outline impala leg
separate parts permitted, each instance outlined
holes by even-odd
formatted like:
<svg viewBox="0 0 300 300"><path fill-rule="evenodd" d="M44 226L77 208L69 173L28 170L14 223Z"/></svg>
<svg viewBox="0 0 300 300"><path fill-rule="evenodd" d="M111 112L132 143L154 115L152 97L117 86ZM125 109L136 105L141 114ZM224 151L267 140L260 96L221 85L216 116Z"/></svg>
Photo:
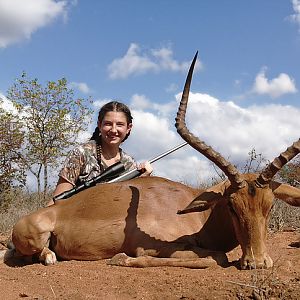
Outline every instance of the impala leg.
<svg viewBox="0 0 300 300"><path fill-rule="evenodd" d="M119 266L134 267L138 267L142 268L147 267L159 267L163 266L182 267L190 268L195 269L202 269L217 265L216 261L211 258L162 258L147 256L140 256L135 258L127 256L125 253L119 253L109 260L108 259L107 264L112 265Z"/></svg>
<svg viewBox="0 0 300 300"><path fill-rule="evenodd" d="M174 245L165 247L158 252L153 250L146 250L140 247L137 249L136 253L137 257L130 257L123 253L119 253L106 262L110 265L124 266L131 267L148 267L165 266L182 267L200 269L218 265L227 266L228 264L228 260L226 254L222 252L213 251L193 246L181 244L174 247ZM189 250L185 250L185 248L189 248Z"/></svg>
<svg viewBox="0 0 300 300"><path fill-rule="evenodd" d="M35 213L24 217L19 220L13 229L12 240L15 247L18 252L24 256L34 256L39 258L37 259L47 265L53 264L57 261L55 253L48 248L51 235L54 225L52 219L46 214Z"/></svg>
<svg viewBox="0 0 300 300"><path fill-rule="evenodd" d="M173 251L171 255L170 256L171 258L184 259L193 259L206 261L204 260L208 259L214 261L214 264L218 264L224 267L229 265L228 259L226 253L219 251L215 251L197 247L195 246L189 246L185 248L186 249ZM165 252L168 250L164 249L159 253L159 257L168 257Z"/></svg>

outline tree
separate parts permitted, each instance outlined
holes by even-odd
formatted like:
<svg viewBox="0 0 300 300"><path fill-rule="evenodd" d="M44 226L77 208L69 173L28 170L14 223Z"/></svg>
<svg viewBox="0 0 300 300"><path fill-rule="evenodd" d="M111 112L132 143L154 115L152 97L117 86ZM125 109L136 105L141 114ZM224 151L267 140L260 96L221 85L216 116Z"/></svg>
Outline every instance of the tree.
<svg viewBox="0 0 300 300"><path fill-rule="evenodd" d="M22 165L21 154L21 148L23 141L22 125L19 121L11 112L7 111L0 107L0 193L12 187L18 185L24 185L26 179L24 165ZM0 105L2 104L2 100L0 98Z"/></svg>
<svg viewBox="0 0 300 300"><path fill-rule="evenodd" d="M74 146L80 132L86 130L91 118L92 111L87 106L91 103L90 98L86 99L74 99L74 93L72 89L68 88L66 78L59 79L57 82L50 81L44 86L39 83L37 79L30 79L24 71L21 76L8 91L8 97L14 104L18 110L20 119L23 123L24 128L25 148L22 157L23 162L29 170L37 179L37 189L40 194L41 190L41 179L43 170L44 198L48 190L48 170L50 166L55 167L61 161L61 157L65 155L67 150Z"/></svg>

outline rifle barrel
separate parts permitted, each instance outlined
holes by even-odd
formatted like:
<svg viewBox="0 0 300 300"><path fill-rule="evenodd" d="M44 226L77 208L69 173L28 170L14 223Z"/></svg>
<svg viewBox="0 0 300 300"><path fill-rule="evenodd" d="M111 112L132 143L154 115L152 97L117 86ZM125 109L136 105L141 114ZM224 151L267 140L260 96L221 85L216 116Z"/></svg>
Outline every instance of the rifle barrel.
<svg viewBox="0 0 300 300"><path fill-rule="evenodd" d="M142 172L136 168L134 169L129 171L121 175L120 176L109 181L108 182L108 183L112 183L117 182L128 180L136 177L142 174L144 172ZM149 163L151 163L155 162L160 159L166 156L179 149L188 144L189 143L185 142L181 144L159 155L149 160Z"/></svg>
<svg viewBox="0 0 300 300"><path fill-rule="evenodd" d="M185 142L181 144L161 154L155 157L150 160L149 159L149 163L151 163L155 162L160 159L166 156L179 149L188 144L189 143Z"/></svg>

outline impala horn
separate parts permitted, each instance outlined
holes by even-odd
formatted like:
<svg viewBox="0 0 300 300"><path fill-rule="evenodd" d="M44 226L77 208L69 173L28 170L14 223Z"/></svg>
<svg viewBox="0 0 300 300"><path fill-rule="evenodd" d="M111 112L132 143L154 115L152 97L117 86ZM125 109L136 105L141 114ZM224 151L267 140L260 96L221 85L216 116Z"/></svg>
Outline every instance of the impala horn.
<svg viewBox="0 0 300 300"><path fill-rule="evenodd" d="M255 180L256 185L261 187L269 184L272 179L280 169L298 154L300 153L300 138L299 140L295 142L277 157L260 173L259 177Z"/></svg>
<svg viewBox="0 0 300 300"><path fill-rule="evenodd" d="M232 187L237 189L242 188L245 184L238 171L235 166L230 163L222 157L220 153L217 152L198 138L193 135L187 128L185 121L186 109L189 96L190 86L192 78L194 68L197 58L198 50L193 60L190 67L187 77L182 95L181 101L178 110L175 125L179 134L188 144L201 153L220 168L228 178L231 183Z"/></svg>

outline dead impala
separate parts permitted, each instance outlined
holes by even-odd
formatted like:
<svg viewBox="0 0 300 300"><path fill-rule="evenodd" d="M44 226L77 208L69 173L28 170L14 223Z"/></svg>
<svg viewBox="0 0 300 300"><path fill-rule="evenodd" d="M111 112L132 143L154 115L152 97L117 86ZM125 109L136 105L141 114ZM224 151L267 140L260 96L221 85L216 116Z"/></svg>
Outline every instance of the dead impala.
<svg viewBox="0 0 300 300"><path fill-rule="evenodd" d="M66 200L60 201L49 207L41 209L21 218L13 228L12 239L16 249L2 251L2 260L8 260L12 255L30 256L35 255L46 264L55 264L57 255L60 259L92 260L109 259L108 263L116 265L141 267L152 266L182 266L194 268L201 268L216 264L225 265L227 261L226 253L240 244L242 249L241 265L242 269L251 268L267 268L272 266L272 260L268 254L266 247L267 224L274 197L282 200L291 205L300 206L300 189L271 180L281 168L300 152L300 139L280 155L259 174L240 174L235 167L209 146L189 132L185 124L185 115L194 65L196 61L196 55L189 70L176 120L176 128L181 137L220 168L229 179L206 190L195 189L182 184L158 177L144 177L122 182L96 185Z"/></svg>

